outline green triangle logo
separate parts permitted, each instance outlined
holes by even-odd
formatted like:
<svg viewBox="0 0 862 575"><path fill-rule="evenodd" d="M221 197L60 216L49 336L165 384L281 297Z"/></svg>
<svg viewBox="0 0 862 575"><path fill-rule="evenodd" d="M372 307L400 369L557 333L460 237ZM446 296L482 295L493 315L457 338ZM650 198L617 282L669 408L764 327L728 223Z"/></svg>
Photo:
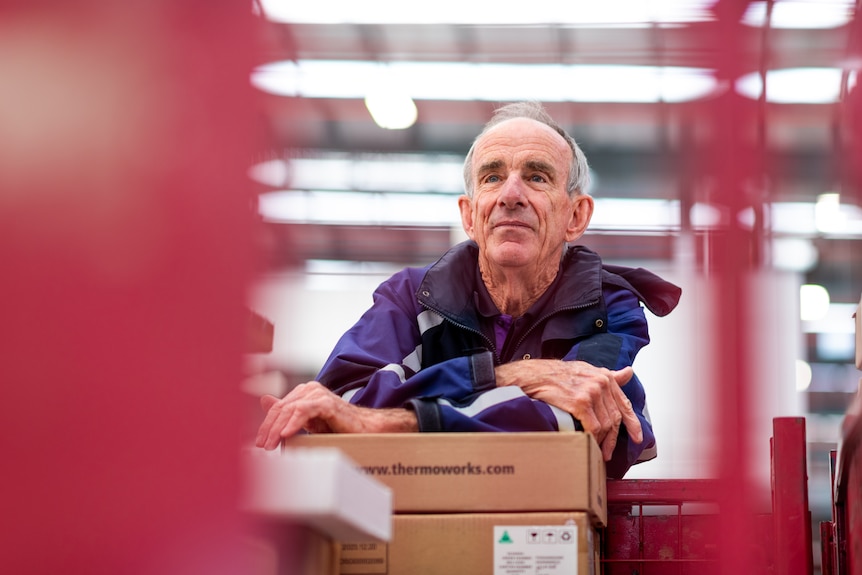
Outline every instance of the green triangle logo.
<svg viewBox="0 0 862 575"><path fill-rule="evenodd" d="M504 531L504 532L498 543L513 543L513 541L510 536L508 532L509 531Z"/></svg>

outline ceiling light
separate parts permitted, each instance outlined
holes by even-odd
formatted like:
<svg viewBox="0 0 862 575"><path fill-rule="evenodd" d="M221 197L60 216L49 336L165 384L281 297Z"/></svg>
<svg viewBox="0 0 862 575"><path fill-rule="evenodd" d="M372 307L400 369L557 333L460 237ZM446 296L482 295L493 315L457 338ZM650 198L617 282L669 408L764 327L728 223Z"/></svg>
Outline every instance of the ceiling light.
<svg viewBox="0 0 862 575"><path fill-rule="evenodd" d="M461 222L456 195L428 193L406 194L389 192L373 193L362 192L306 191L291 190L265 193L259 196L259 213L266 221L285 223L305 223L369 225L440 225L460 228ZM679 228L679 206L677 200L597 198L595 211L590 226L590 230L639 231L665 231Z"/></svg>
<svg viewBox="0 0 862 575"><path fill-rule="evenodd" d="M702 228L710 228L719 226L723 223L722 212L719 208L712 204L700 203L695 203L691 208L689 212L689 217L692 227L697 229Z"/></svg>
<svg viewBox="0 0 862 575"><path fill-rule="evenodd" d="M531 0L529 10L524 10L522 2L514 0L498 0L491 11L485 3L459 0L437 0L423 5L419 11L414 4L400 0L365 0L361 2L333 1L299 2L292 0L260 0L267 19L277 22L321 24L442 24L465 25L544 25L593 26L627 26L639 24L693 22L711 19L710 7L715 0L606 0L599 2L592 0L570 0L564 3L557 0Z"/></svg>
<svg viewBox="0 0 862 575"><path fill-rule="evenodd" d="M830 302L830 296L828 291L823 286L815 284L805 284L800 287L800 316L803 321L815 321L826 316L829 310Z"/></svg>
<svg viewBox="0 0 862 575"><path fill-rule="evenodd" d="M772 267L780 270L803 273L812 270L819 260L819 253L816 247L810 239L802 238L782 237L784 238L774 238L771 243L772 248L771 255Z"/></svg>
<svg viewBox="0 0 862 575"><path fill-rule="evenodd" d="M463 156L450 154L415 154L399 153L377 154L348 154L330 153L321 157L299 158L271 160L253 166L249 172L251 178L261 184L275 188L289 188L301 190L316 190L414 193L418 192L452 194L458 195L463 193Z"/></svg>
<svg viewBox="0 0 862 575"><path fill-rule="evenodd" d="M399 130L411 127L417 121L418 111L414 102L404 89L397 74L391 71L390 67L384 65L377 72L376 77L365 96L365 105L377 125L386 129Z"/></svg>
<svg viewBox="0 0 862 575"><path fill-rule="evenodd" d="M845 230L846 216L841 212L840 195L837 193L825 193L819 195L815 204L815 224L818 231L825 233L839 233Z"/></svg>
<svg viewBox="0 0 862 575"><path fill-rule="evenodd" d="M852 18L854 0L818 0L814 1L790 0L775 0L773 4L769 24L771 28L804 29L823 29L840 27L848 23ZM767 2L761 1L750 2L741 22L747 25L760 27L766 25L767 13Z"/></svg>
<svg viewBox="0 0 862 575"><path fill-rule="evenodd" d="M769 102L779 103L821 104L838 102L841 83L842 70L838 68L793 68L768 71L766 77L767 88L766 97ZM739 78L736 83L736 91L741 95L754 99L760 99L762 91L762 83L760 73L754 72Z"/></svg>
<svg viewBox="0 0 862 575"><path fill-rule="evenodd" d="M461 225L456 198L450 195L432 194L370 193L361 192L293 191L273 192L261 194L258 202L259 212L264 219L271 222L372 225L441 225L446 226Z"/></svg>
<svg viewBox="0 0 862 575"><path fill-rule="evenodd" d="M674 67L630 66L505 64L452 62L392 62L387 65L388 85L397 87L414 100L499 101L536 100L548 102L683 102L703 97L715 91L716 82L712 72L705 69ZM251 84L266 92L290 97L363 99L380 89L379 63L367 61L300 60L269 63L256 68L251 75ZM519 81L500 81L501 78L518 78Z"/></svg>
<svg viewBox="0 0 862 575"><path fill-rule="evenodd" d="M427 195L452 199L463 193L463 156L455 154L367 153L363 154L329 152L313 157L267 160L251 167L248 173L253 180L269 188L295 190L302 194L314 189L325 198L308 213L303 207L300 216L280 209L274 218L295 221L315 221L326 216L326 192L357 192L349 197L360 204L370 202L369 198L379 198L381 193L405 196ZM821 194L817 204L810 202L776 202L767 204L769 231L777 236L773 248L773 264L775 268L793 270L809 267L818 256L808 240L822 234L839 234L843 237L862 237L862 208L841 202L836 193ZM597 206L591 224L591 228L632 230L655 229L680 229L679 202L655 199L628 199L602 197L596 199ZM728 225L729 219L717 205L697 203L689 211L689 220L694 229L708 229ZM750 226L753 222L751 209L740 212L740 218ZM307 200L291 200L291 210L309 204ZM408 204L406 210L421 211L421 204ZM365 211L357 211L354 220L360 223Z"/></svg>
<svg viewBox="0 0 862 575"><path fill-rule="evenodd" d="M262 162L251 167L248 172L249 177L260 184L275 188L280 187L288 186L289 169L286 161L279 159L275 159Z"/></svg>
<svg viewBox="0 0 862 575"><path fill-rule="evenodd" d="M411 98L405 94L390 93L383 91L380 91L366 95L365 105L377 125L382 128L396 130L409 128L416 122L418 115L417 107Z"/></svg>
<svg viewBox="0 0 862 575"><path fill-rule="evenodd" d="M772 204L770 208L771 218L771 229L774 233L793 235L814 235L818 232L815 225L814 204L810 202L777 202Z"/></svg>
<svg viewBox="0 0 862 575"><path fill-rule="evenodd" d="M662 231L678 229L680 225L679 202L675 200L651 199L638 199L596 198L594 211L590 224L590 229L594 230L603 229L637 231Z"/></svg>
<svg viewBox="0 0 862 575"><path fill-rule="evenodd" d="M796 363L796 387L797 391L804 391L809 388L812 378L812 370L810 365L805 361L797 358Z"/></svg>

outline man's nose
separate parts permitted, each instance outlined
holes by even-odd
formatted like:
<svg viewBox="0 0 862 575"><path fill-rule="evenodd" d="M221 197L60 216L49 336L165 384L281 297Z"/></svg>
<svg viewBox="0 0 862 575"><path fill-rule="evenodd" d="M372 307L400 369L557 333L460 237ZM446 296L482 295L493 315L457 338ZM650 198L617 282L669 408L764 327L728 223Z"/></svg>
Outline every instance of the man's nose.
<svg viewBox="0 0 862 575"><path fill-rule="evenodd" d="M524 184L520 177L516 174L510 174L501 188L498 203L508 208L512 208L524 205L525 201L524 192L525 194Z"/></svg>

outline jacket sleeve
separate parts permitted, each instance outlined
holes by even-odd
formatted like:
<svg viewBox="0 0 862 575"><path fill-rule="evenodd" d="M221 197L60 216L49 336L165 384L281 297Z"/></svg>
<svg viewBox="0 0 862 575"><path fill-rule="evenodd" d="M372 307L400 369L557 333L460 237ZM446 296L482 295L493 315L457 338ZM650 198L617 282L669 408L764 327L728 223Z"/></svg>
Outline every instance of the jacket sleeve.
<svg viewBox="0 0 862 575"><path fill-rule="evenodd" d="M647 321L638 297L629 290L611 287L604 290L604 297L608 315L608 330L577 343L564 358L564 360L582 360L597 366L616 370L633 365L636 355L649 341ZM646 398L643 385L635 374L622 389L631 402L634 410L640 421L643 433L643 441L639 444L630 441L625 427L621 426L617 445L611 460L606 465L608 478L621 478L632 465L656 457L655 437L646 408Z"/></svg>
<svg viewBox="0 0 862 575"><path fill-rule="evenodd" d="M405 270L392 277L375 290L372 305L352 327L341 337L316 379L355 405L380 408L403 407L416 411L420 432L460 431L557 431L562 426L575 429L571 416L540 401L530 399L518 388L497 389L494 374L494 360L491 351L482 350L420 369L421 337L418 317L422 310L417 308L411 275L416 270Z"/></svg>

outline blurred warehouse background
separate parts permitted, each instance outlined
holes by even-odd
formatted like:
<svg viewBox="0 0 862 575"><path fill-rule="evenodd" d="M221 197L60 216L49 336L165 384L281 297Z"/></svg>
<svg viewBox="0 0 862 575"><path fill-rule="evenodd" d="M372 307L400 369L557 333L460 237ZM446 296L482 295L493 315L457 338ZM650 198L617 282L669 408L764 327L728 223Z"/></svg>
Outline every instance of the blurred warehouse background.
<svg viewBox="0 0 862 575"><path fill-rule="evenodd" d="M647 388L659 443L659 459L635 468L629 477L696 477L709 475L709 457L714 457L713 394L703 375L718 361L710 346L709 309L715 229L725 216L710 201L724 193L703 171L702 145L710 137L703 114L711 101L733 91L757 120L741 127L760 155L764 171L746 184L748 209L735 214L757 237L753 298L763 317L754 318L759 346L756 382L755 465L768 482L769 426L773 415L805 415L807 423L811 507L815 522L830 516L828 453L837 444L841 416L860 380L854 365L853 313L862 292L862 193L854 176L852 100L862 59L857 2L849 0L738 2L740 74L730 79L715 73L715 50L722 42L712 1L632 1L432 2L421 7L394 1L315 3L256 0L261 60L249 77L259 97L259 121L267 140L248 172L257 187L260 224L257 240L267 264L251 295L252 308L275 323L274 350L254 358L254 370L277 368L286 374L286 386L312 379L339 335L371 304L371 292L382 279L403 266L429 264L462 238L455 200L462 191L461 160L496 105L522 99L540 100L583 146L593 171L596 213L584 241L610 262L647 267L684 286L682 307L668 318L651 318L653 341L634 366Z"/></svg>

